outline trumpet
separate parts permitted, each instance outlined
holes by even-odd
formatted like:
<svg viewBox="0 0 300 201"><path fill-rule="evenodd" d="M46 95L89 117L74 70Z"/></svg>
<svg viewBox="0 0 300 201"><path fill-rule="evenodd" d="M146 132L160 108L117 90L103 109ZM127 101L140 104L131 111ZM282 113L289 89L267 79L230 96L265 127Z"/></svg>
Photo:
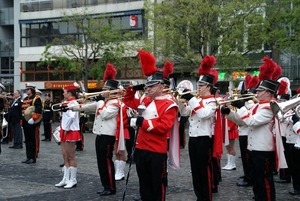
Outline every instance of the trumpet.
<svg viewBox="0 0 300 201"><path fill-rule="evenodd" d="M192 94L197 98L201 97L200 96L198 93L198 90L194 90L181 93L180 92L178 89L177 94L177 98L180 102L184 103L188 101L184 99L183 100L182 96L188 94Z"/></svg>
<svg viewBox="0 0 300 201"><path fill-rule="evenodd" d="M123 96L123 95L125 91L124 89L117 89L113 90L105 91L90 93L87 93L83 92L80 94L79 95L80 98L85 100L86 99L87 99L99 96L100 95L104 95L105 97L114 98L118 96L119 95Z"/></svg>
<svg viewBox="0 0 300 201"><path fill-rule="evenodd" d="M230 100L224 101L217 101L217 105L222 105L230 103L241 100L251 99L255 99L256 97L256 95L252 94L246 94L242 95L238 94L236 94L232 96Z"/></svg>

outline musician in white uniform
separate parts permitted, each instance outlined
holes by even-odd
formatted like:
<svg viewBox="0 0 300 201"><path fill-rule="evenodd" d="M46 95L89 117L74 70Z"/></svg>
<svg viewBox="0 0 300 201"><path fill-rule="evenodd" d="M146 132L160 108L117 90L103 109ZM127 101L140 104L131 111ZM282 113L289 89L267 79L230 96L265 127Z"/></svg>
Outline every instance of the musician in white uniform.
<svg viewBox="0 0 300 201"><path fill-rule="evenodd" d="M189 107L185 107L186 109L190 109L191 112L189 120L190 124L189 129L189 145L188 143L192 175L194 191L196 195L198 200L212 200L212 188L209 181L211 177L212 173L209 167L211 162L212 144L212 135L214 131L214 127L215 121L216 111L217 107L215 97L211 94L211 90L214 80L214 76L210 74L206 74L200 78L197 84L198 86L198 92L201 97L199 100L190 93L188 94L182 95L182 98L187 100Z"/></svg>
<svg viewBox="0 0 300 201"><path fill-rule="evenodd" d="M254 197L256 201L267 200L275 201L275 189L272 170L274 166L275 162L275 148L274 135L273 130L275 122L273 113L270 109L270 101L274 98L274 94L276 93L279 83L276 81L267 79L262 81L258 88L256 93L259 103L254 106L253 110L249 111L244 105L244 101L238 101L232 102L232 105L238 108L237 114L246 126L250 127L248 135L248 142L249 164L251 181L253 185Z"/></svg>
<svg viewBox="0 0 300 201"><path fill-rule="evenodd" d="M78 111L95 112L95 116L93 128L93 133L97 135L95 141L98 169L103 189L97 192L101 196L106 196L111 195L116 193L115 172L115 168L113 160L113 153L116 137L118 117L120 111L121 103L118 98L106 98L103 96L98 97L98 101L93 103L80 105L77 107L72 108L72 110ZM108 76L107 73L116 70L111 64L107 64L106 70L104 74L104 80L107 80L103 87L103 91L108 91L108 95L110 90L114 90L118 89L119 81L114 80L115 74L111 76Z"/></svg>
<svg viewBox="0 0 300 201"><path fill-rule="evenodd" d="M77 175L77 162L75 156L75 149L76 141L82 140L81 139L79 124L79 113L71 110L67 110L62 112L62 116L60 134L62 153L64 161L64 165L63 170L64 173L63 178L58 184L55 184L56 187L63 187L66 189L74 188L77 184L76 173ZM77 86L72 85L64 87L64 92L63 94L66 101L62 104L68 107L74 107L78 105L78 103L76 100L76 94Z"/></svg>

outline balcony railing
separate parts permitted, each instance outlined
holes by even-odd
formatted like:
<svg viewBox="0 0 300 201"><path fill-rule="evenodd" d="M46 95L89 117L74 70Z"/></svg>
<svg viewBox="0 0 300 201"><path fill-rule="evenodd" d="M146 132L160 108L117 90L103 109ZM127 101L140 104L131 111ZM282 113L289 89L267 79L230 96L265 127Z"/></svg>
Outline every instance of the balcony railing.
<svg viewBox="0 0 300 201"><path fill-rule="evenodd" d="M14 53L14 40L12 39L7 39L5 40L0 40L0 53L1 57L5 57L3 56L9 57L13 57Z"/></svg>
<svg viewBox="0 0 300 201"><path fill-rule="evenodd" d="M39 11L52 10L70 8L84 7L95 6L99 5L110 4L125 3L129 2L144 1L142 0L21 0L20 7L20 12L32 12Z"/></svg>
<svg viewBox="0 0 300 201"><path fill-rule="evenodd" d="M6 8L0 9L0 25L13 25L14 23L14 12L13 7L9 8Z"/></svg>

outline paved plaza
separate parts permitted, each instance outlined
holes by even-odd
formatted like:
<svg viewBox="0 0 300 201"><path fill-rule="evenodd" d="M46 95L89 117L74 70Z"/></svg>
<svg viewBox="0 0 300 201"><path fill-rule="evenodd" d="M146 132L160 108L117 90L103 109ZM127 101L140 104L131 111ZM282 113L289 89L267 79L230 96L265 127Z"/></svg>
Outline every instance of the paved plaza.
<svg viewBox="0 0 300 201"><path fill-rule="evenodd" d="M23 149L10 149L11 144L2 144L2 153L0 156L0 200L18 201L65 200L102 200L100 201L113 200L115 201L122 200L125 184L125 180L117 181L117 194L106 197L100 197L96 192L103 189L99 177L95 153L94 134L87 132L84 135L85 146L84 151L76 152L76 156L78 164L77 187L69 190L54 187L54 184L59 182L62 178L61 168L59 166L63 161L60 148L54 141L48 142L40 141L40 152L36 164L24 164L20 162L25 159L25 145ZM181 170L168 169L168 184L166 197L168 201L195 201L196 199L193 191L189 160L187 147L181 150ZM218 193L213 194L213 201L251 201L253 196L251 187L237 187L236 183L242 175L242 169L240 157L236 159L237 170L233 171L222 171L222 181L220 184ZM138 180L134 164L132 166L125 200L131 201L138 196ZM292 190L292 184L276 184L276 194L277 200L282 201L300 200L300 197L289 195L288 191ZM220 165L224 166L226 162L225 158L226 154L225 152ZM238 140L235 145L238 157L239 155ZM59 125L56 122L53 128ZM128 170L128 163L126 167L126 173ZM41 135L41 140L45 137ZM41 134L43 132L41 125Z"/></svg>

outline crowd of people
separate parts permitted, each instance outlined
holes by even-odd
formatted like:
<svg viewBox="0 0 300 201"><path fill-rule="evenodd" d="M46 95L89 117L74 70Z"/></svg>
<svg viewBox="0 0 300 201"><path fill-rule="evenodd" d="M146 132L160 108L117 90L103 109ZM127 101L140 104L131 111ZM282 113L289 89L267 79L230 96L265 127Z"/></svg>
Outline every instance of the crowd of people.
<svg viewBox="0 0 300 201"><path fill-rule="evenodd" d="M268 57L263 58L259 76L253 76L247 75L240 89L221 97L218 89L215 85L218 80L218 74L214 67L217 59L213 56L204 57L198 69L199 79L197 83L197 96L188 87L180 90L172 88L169 77L173 70L173 63L166 61L163 69L157 69L155 57L149 52L139 50L139 57L143 73L148 78L144 85L136 83L123 89L115 78L117 72L114 66L108 62L103 79L105 83L100 93L89 103L82 102L78 97L79 87L75 84L63 87L64 100L54 108L62 113L59 133L63 162L63 179L54 186L69 189L76 186L77 162L75 156L75 150L83 150L84 146L83 139L84 112L94 113L95 117L92 132L96 135L95 142L95 149L98 169L101 183L103 188L96 192L101 196L108 196L116 193L116 181L130 178L125 171L126 162L130 164L134 162L139 180L139 200L147 201L166 200L167 178L167 167L180 168L180 149L188 148L193 187L197 200L213 200L212 193L218 193L218 184L222 181L221 170L228 171L235 171L236 152L234 148L235 139L239 139L239 144L244 175L236 185L253 188L253 199L257 201L270 200L276 200L274 180L274 175L279 171L280 179L275 182L284 183L293 182L293 190L288 193L292 195L300 195L299 161L300 149L295 146L300 130L299 118L292 108L286 113L280 116L275 113L270 103L282 103L298 97L291 98L287 79L282 79L278 65ZM26 96L22 101L20 91L16 89L10 102L4 97L0 97L0 110L6 112L5 118L11 127L13 135L13 148L18 149L23 147L22 126L24 131L26 150L26 159L22 163L29 164L36 163L39 151L39 132L40 122L44 122L45 141L52 141L53 104L49 93L45 94L45 101L41 100L41 95L33 84L27 83L26 88ZM222 168L220 162L223 151L225 145L227 152L227 164ZM186 124L188 123L188 143L185 138ZM30 106L32 111L27 115ZM6 89L0 85L1 91Z"/></svg>

